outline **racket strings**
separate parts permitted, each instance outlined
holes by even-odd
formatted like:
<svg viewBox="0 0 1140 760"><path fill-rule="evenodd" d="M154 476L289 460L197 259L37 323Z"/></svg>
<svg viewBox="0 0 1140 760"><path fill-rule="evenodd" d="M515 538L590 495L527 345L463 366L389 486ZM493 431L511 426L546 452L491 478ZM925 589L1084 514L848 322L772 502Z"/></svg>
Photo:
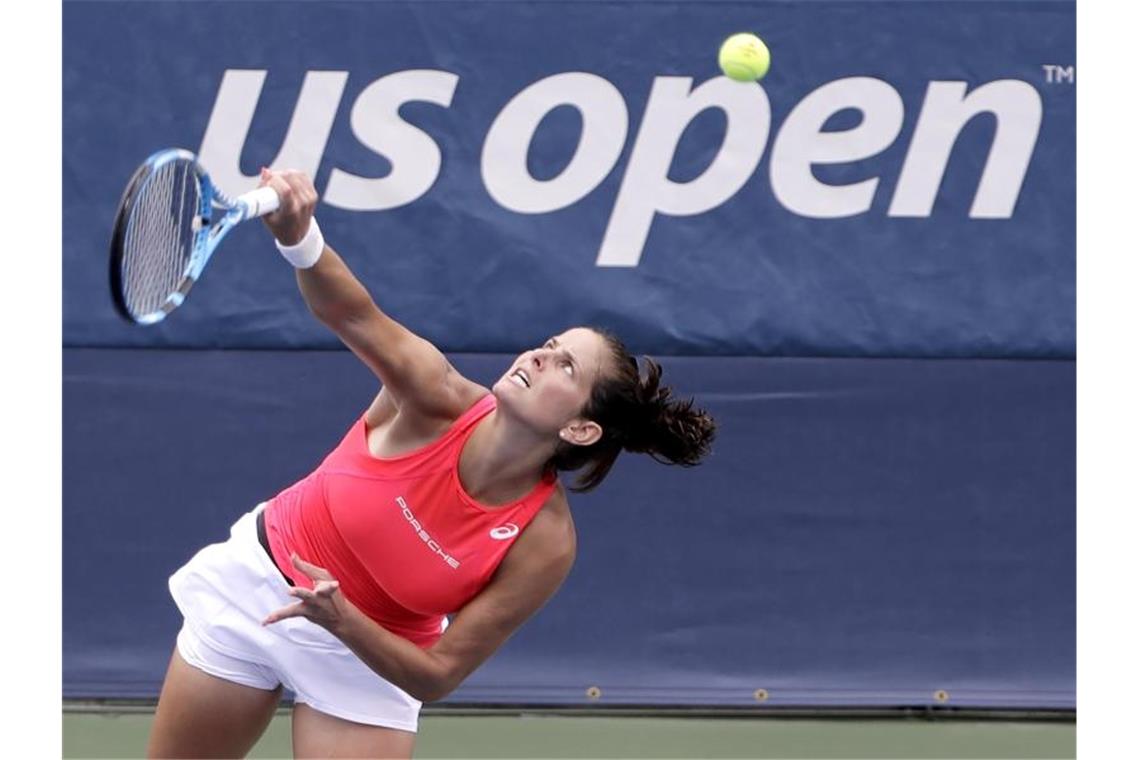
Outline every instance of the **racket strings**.
<svg viewBox="0 0 1140 760"><path fill-rule="evenodd" d="M182 161L172 161L162 166L145 180L133 199L124 239L122 265L122 289L127 308L138 317L168 311L167 305L171 295L178 292L188 273L198 227L197 220L201 198L198 177L190 164Z"/></svg>

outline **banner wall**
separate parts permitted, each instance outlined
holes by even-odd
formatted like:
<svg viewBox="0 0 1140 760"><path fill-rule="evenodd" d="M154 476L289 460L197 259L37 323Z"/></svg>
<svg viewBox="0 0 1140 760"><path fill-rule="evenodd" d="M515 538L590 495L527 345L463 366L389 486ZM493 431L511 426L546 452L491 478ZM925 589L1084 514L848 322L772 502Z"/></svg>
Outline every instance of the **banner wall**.
<svg viewBox="0 0 1140 760"><path fill-rule="evenodd" d="M250 224L227 239L182 312L153 331L135 331L117 321L106 293L107 246L117 201L134 168L151 152L171 145L196 151L221 188L232 195L255 187L259 167L296 168L315 176L322 230L387 311L448 351L510 352L577 324L601 324L619 330L638 351L691 355L970 356L1073 357L1075 348L1075 4L1068 2L453 2L66 2L64 8L64 341L69 346L328 348L336 342L310 320L266 231ZM741 28L759 31L772 50L772 71L757 85L721 77L715 56L722 37Z"/></svg>

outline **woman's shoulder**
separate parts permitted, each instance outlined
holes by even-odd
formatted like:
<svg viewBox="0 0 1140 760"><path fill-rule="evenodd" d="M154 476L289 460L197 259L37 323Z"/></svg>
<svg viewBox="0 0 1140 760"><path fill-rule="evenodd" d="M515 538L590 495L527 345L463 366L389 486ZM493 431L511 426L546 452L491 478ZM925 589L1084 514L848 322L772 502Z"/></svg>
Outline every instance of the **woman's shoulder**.
<svg viewBox="0 0 1140 760"><path fill-rule="evenodd" d="M492 395L490 389L461 375L453 369L441 391L440 408L446 421L453 422L467 413L477 404L484 399Z"/></svg>
<svg viewBox="0 0 1140 760"><path fill-rule="evenodd" d="M535 538L539 540L547 551L569 552L572 556L576 550L576 530L565 490L560 482L556 482L555 486L542 506L534 516L528 528L528 532L533 532Z"/></svg>
<svg viewBox="0 0 1140 760"><path fill-rule="evenodd" d="M494 397L492 392L489 388L463 377L460 387L456 388L454 392L458 400L457 407L461 409L460 416L485 398Z"/></svg>
<svg viewBox="0 0 1140 760"><path fill-rule="evenodd" d="M481 400L492 394L489 389L454 372L445 380L436 395L436 403L430 406L423 405L417 406L400 404L383 386L363 416L369 429L379 427L400 417L403 424L420 430L445 429L455 422Z"/></svg>

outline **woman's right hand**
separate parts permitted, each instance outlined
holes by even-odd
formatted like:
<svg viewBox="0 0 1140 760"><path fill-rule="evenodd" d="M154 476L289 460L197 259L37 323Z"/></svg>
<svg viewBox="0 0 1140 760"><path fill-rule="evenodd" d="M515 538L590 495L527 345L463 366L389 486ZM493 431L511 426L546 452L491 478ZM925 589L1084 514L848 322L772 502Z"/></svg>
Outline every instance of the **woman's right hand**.
<svg viewBox="0 0 1140 760"><path fill-rule="evenodd" d="M273 171L263 167L261 171L259 187L272 187L277 193L280 199L280 205L276 211L261 218L279 243L286 246L297 245L308 231L319 197L311 179L303 173L295 170Z"/></svg>

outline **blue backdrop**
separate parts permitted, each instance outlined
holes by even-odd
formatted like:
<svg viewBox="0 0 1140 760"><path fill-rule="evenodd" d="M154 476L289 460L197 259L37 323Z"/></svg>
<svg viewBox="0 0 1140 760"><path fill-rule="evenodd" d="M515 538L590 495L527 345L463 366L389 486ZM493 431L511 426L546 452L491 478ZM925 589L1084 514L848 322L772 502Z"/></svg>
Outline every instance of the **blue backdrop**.
<svg viewBox="0 0 1140 760"><path fill-rule="evenodd" d="M450 698L454 702L589 704L588 687L602 689L600 704L756 705L755 689L767 689L769 705L936 705L935 691L949 691L951 706L1074 708L1075 704L1074 366L1067 361L673 358L664 361L668 381L698 397L720 422L718 443L708 461L695 469L669 468L626 454L598 491L571 497L580 542L577 564L558 595ZM181 618L166 589L166 577L204 544L224 539L237 516L310 471L368 404L377 386L369 372L347 352L139 351L72 349L64 355L64 696L156 696ZM453 355L458 371L489 384L510 365L511 356Z"/></svg>
<svg viewBox="0 0 1140 760"><path fill-rule="evenodd" d="M1065 2L530 3L458 2L67 2L64 15L64 339L67 346L332 347L336 342L308 318L264 229L239 229L211 264L185 313L152 331L135 331L117 322L103 287L110 222L122 188L138 163L157 147L180 146L199 151L218 183L231 194L251 188L260 165L301 168L315 175L322 228L388 310L449 351L511 351L576 323L609 322L645 351L709 355L747 354L1072 357L1074 353L1075 86L1043 68L1075 64L1074 4ZM738 84L719 76L714 57L721 38L737 29L755 29L772 47L773 67L761 84Z"/></svg>
<svg viewBox="0 0 1140 760"><path fill-rule="evenodd" d="M572 499L581 542L578 566L558 596L451 698L460 702L588 704L587 688L600 687L602 704L754 705L760 688L771 705L933 705L944 689L952 706L1075 707L1075 5L1071 2L494 2L147 2L66 0L63 13L64 696L155 697L179 622L164 579L202 544L221 539L237 515L310 471L377 391L372 376L306 313L291 272L257 223L228 238L183 308L154 330L128 327L113 314L106 282L110 224L123 186L140 160L162 146L194 149L226 192L250 190L259 165L303 169L315 177L324 232L388 312L447 351L461 371L487 383L519 352L574 323L597 323L620 332L635 351L661 356L668 382L710 408L722 427L713 455L696 470L676 470L626 456L598 493ZM758 85L720 78L714 59L720 39L743 28L758 31L772 48L772 72Z"/></svg>

